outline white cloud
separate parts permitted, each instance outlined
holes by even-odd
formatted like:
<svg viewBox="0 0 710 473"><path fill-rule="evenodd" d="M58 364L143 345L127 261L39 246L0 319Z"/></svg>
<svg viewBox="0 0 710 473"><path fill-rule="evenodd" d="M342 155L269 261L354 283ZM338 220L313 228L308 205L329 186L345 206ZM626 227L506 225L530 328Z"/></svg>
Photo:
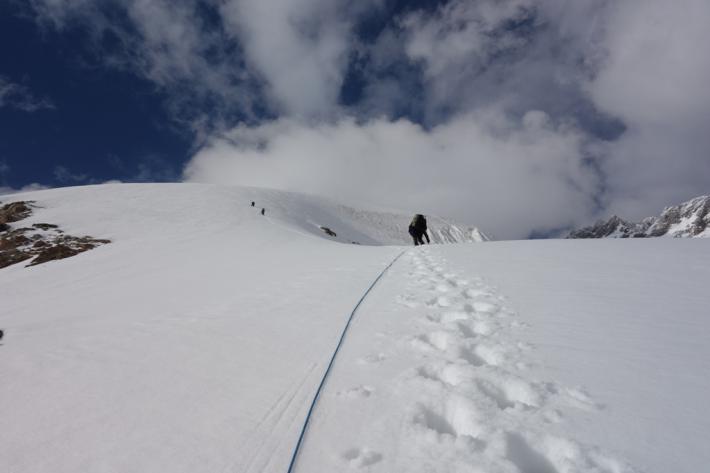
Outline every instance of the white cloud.
<svg viewBox="0 0 710 473"><path fill-rule="evenodd" d="M215 139L194 157L184 173L188 180L273 187L323 194L348 202L441 214L473 223L501 237L524 238L534 229L544 231L581 222L590 217L598 184L596 173L585 166L579 150L582 137L572 129L552 126L544 112L529 112L521 123L511 122L499 113L488 111L461 117L427 131L408 121L373 120L361 125L352 119L343 119L335 123L309 126L293 120L283 119L256 127L237 127L223 137Z"/></svg>
<svg viewBox="0 0 710 473"><path fill-rule="evenodd" d="M710 135L707 130L710 119L710 58L703 45L710 44L710 3L704 0L684 0L680 2L667 2L660 0L639 0L615 3L605 27L604 47L607 53L606 60L594 81L590 82L588 88L596 103L607 111L621 117L628 127L628 132L613 144L612 153L605 165L610 191L610 210L635 219L656 213L664 206L677 203L695 195L707 193L710 188Z"/></svg>
<svg viewBox="0 0 710 473"><path fill-rule="evenodd" d="M627 0L619 3L606 0L454 0L433 12L413 11L392 20L376 40L368 42L356 37L357 23L367 9L385 8L380 0L353 3L342 0L124 0L30 0L40 20L56 28L66 28L78 20L98 38L109 33L120 39L121 49L110 57L111 64L129 68L169 92L181 109L192 111L193 123L209 144L197 152L185 173L189 179L287 188L351 200L449 215L469 220L501 236L523 236L533 230L550 230L595 219L594 210L635 218L656 213L661 207L707 191L710 180L710 133L706 133L710 117L710 57L703 49L710 41L710 4L705 0ZM357 57L363 83L360 100L350 108L338 103L351 57ZM118 25L101 11L107 3L122 9L131 24ZM251 127L222 116L223 107L236 109ZM381 117L401 116L402 112L423 123L424 129L407 120L393 121ZM207 4L217 16L209 20L196 12ZM207 105L191 98L211 98ZM215 121L223 132L212 132Z"/></svg>
<svg viewBox="0 0 710 473"><path fill-rule="evenodd" d="M355 17L367 6L378 4L380 0L368 0L352 7L344 0L235 0L213 1L187 0L134 0L98 2L87 0L31 0L32 10L39 23L62 31L81 23L94 38L97 55L111 65L130 70L173 93L175 110L191 113L195 124L205 115L195 111L206 104L190 102L187 98L212 99L207 105L214 116L225 108L237 110L243 118L254 119L253 110L264 102L276 112L307 117L331 117L335 115L340 88L352 46L351 29ZM107 56L99 47L108 34L119 41L121 47ZM123 13L128 21L120 22L109 14L107 6ZM214 17L204 14L208 9Z"/></svg>
<svg viewBox="0 0 710 473"><path fill-rule="evenodd" d="M65 166L58 165L54 167L53 173L56 180L61 184L74 184L85 183L91 179L87 174L75 173L70 170Z"/></svg>
<svg viewBox="0 0 710 473"><path fill-rule="evenodd" d="M32 183L19 188L15 188L7 186L0 186L0 196L3 196L20 193L36 191L40 190L49 189L49 187L36 183Z"/></svg>
<svg viewBox="0 0 710 473"><path fill-rule="evenodd" d="M61 31L67 31L79 26L87 33L97 60L107 66L129 71L148 80L167 93L169 106L176 120L187 120L195 126L207 120L205 107L209 107L209 121L220 122L222 113L237 108L243 116L250 117L255 103L259 100L258 91L243 66L241 57L232 37L224 34L220 21L213 24L199 12L204 3L199 0L110 0L103 2L92 0L31 0L29 7L37 22L45 27ZM110 50L103 48L107 41L113 44Z"/></svg>
<svg viewBox="0 0 710 473"><path fill-rule="evenodd" d="M347 2L339 0L229 0L222 5L221 11L228 29L241 40L250 66L265 79L271 97L279 110L290 115L327 117L333 114L341 86L351 44L350 32L352 19L346 17Z"/></svg>

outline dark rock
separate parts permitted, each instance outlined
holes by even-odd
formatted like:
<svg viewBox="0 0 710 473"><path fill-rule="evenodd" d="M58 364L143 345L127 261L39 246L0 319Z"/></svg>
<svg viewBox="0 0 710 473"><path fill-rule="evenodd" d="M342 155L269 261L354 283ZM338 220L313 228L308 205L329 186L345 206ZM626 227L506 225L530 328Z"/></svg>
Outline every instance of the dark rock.
<svg viewBox="0 0 710 473"><path fill-rule="evenodd" d="M88 236L78 237L64 234L57 225L46 223L33 224L31 228L26 227L13 229L7 224L7 229L0 237L0 268L34 258L28 266L32 266L55 260L66 258L94 248L99 245L110 243L110 240L93 238ZM2 218L14 220L27 213L28 206L21 202L17 202L2 207ZM46 233L38 233L39 228Z"/></svg>
<svg viewBox="0 0 710 473"><path fill-rule="evenodd" d="M628 237L631 229L633 225L616 216L612 216L608 221L601 220L591 226L574 231L569 234L568 238L603 238L615 235L622 237Z"/></svg>
<svg viewBox="0 0 710 473"><path fill-rule="evenodd" d="M58 245L52 246L42 250L32 262L27 266L33 266L44 263L49 261L62 259L73 256L86 250L75 249L59 243Z"/></svg>
<svg viewBox="0 0 710 473"><path fill-rule="evenodd" d="M0 239L0 250L4 251L14 249L26 245L30 243L30 239L23 234L17 231L13 231L8 234Z"/></svg>
<svg viewBox="0 0 710 473"><path fill-rule="evenodd" d="M654 222L649 231L649 236L659 236L666 235L675 226L680 224L684 221L687 222L687 226L672 231L672 236L676 237L691 236L695 236L705 231L710 225L710 196L701 196L677 206L667 207L659 217Z"/></svg>
<svg viewBox="0 0 710 473"><path fill-rule="evenodd" d="M318 227L325 233L330 236L332 237L336 237L337 235L334 231L327 227L322 226Z"/></svg>
<svg viewBox="0 0 710 473"><path fill-rule="evenodd" d="M4 224L19 221L31 215L32 211L31 206L32 202L19 201L17 202L13 202L0 207L0 224Z"/></svg>
<svg viewBox="0 0 710 473"><path fill-rule="evenodd" d="M0 254L0 268L3 268L26 260L32 257L32 254L22 252L17 250L1 251Z"/></svg>
<svg viewBox="0 0 710 473"><path fill-rule="evenodd" d="M44 230L57 229L58 225L53 224L41 223L37 223L32 225L33 227L38 228Z"/></svg>

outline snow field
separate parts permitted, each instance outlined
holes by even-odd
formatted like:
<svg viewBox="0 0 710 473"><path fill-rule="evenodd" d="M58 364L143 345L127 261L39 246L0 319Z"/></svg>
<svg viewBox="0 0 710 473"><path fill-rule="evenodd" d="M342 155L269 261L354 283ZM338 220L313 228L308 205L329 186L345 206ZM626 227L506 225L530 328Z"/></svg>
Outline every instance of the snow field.
<svg viewBox="0 0 710 473"><path fill-rule="evenodd" d="M530 375L529 366L535 362L535 348L518 337L526 325L506 305L506 300L479 276L452 272L437 248L412 250L392 268L357 314L313 417L296 471L334 471L355 470L393 472L534 472L539 473L606 472L615 473L635 471L626 463L594 446L580 444L560 427L565 421L561 407L593 411L599 408L587 393Z"/></svg>
<svg viewBox="0 0 710 473"><path fill-rule="evenodd" d="M40 208L26 223L57 223L70 233L112 239L112 243L74 257L30 268L17 265L0 270L0 327L6 331L0 350L0 471L14 473L126 472L131 471L285 473L312 397L350 312L365 290L402 248L351 245L350 238L373 245L407 239L406 230L387 213L351 211L311 196L256 189L177 184L171 185L112 185L50 190L12 197L36 200ZM359 308L313 416L296 472L336 471L538 473L595 472L698 473L710 465L710 411L704 408L710 392L709 305L710 239L496 241L480 245L435 245L409 250L378 283ZM338 231L338 244L325 236L319 224Z"/></svg>
<svg viewBox="0 0 710 473"><path fill-rule="evenodd" d="M332 243L279 220L279 211L293 217L318 210L311 199L271 192L209 186L173 185L115 185L45 191L17 197L35 199L40 207L30 222L57 222L72 233L108 237L112 243L74 257L30 268L17 265L0 270L0 325L6 332L0 347L0 471L9 473L138 472L284 472L315 386L347 316L365 289L399 250ZM272 210L265 219L249 202L255 199Z"/></svg>
<svg viewBox="0 0 710 473"><path fill-rule="evenodd" d="M710 242L705 239L650 238L629 240L558 240L492 243L488 244L437 248L455 271L466 272L473 268L506 295L508 307L518 312L529 328L519 331L521 340L535 347L535 362L529 365L530 377L542 380L553 380L561 386L586 388L570 391L570 406L559 406L564 422L559 425L571 437L584 444L599 445L628 460L637 470L652 473L693 473L706 470L710 460L707 440L710 436L710 412L705 407L710 396L710 345L706 342L710 328L710 294ZM584 394L592 394L595 409L589 409L590 396Z"/></svg>

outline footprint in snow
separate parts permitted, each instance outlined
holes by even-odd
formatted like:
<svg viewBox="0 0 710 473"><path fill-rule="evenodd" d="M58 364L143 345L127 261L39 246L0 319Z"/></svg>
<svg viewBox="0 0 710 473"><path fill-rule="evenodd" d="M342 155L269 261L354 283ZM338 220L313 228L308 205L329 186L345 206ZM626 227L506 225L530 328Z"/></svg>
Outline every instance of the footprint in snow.
<svg viewBox="0 0 710 473"><path fill-rule="evenodd" d="M366 447L360 448L350 448L342 454L341 457L349 466L356 468L363 468L374 464L382 460L382 454L381 454Z"/></svg>
<svg viewBox="0 0 710 473"><path fill-rule="evenodd" d="M411 418L412 424L420 428L426 437L439 441L449 438L456 438L461 436L478 437L484 432L479 422L481 415L472 401L464 396L456 395L449 395L442 399L430 399L432 406L422 403L416 406Z"/></svg>
<svg viewBox="0 0 710 473"><path fill-rule="evenodd" d="M486 365L499 366L505 364L507 357L506 350L500 345L479 344L475 347L473 351L477 357L484 361Z"/></svg>
<svg viewBox="0 0 710 473"><path fill-rule="evenodd" d="M471 327L467 323L461 322L457 322L455 325L456 328L461 337L465 339L476 338L477 335Z"/></svg>
<svg viewBox="0 0 710 473"><path fill-rule="evenodd" d="M475 321L472 325L471 330L476 334L482 336L487 336L491 335L494 331L493 326L489 323L485 321Z"/></svg>
<svg viewBox="0 0 710 473"><path fill-rule="evenodd" d="M362 385L345 390L337 392L337 396L341 398L352 399L359 399L366 398L370 397L375 390L374 387L369 386L365 385Z"/></svg>
<svg viewBox="0 0 710 473"><path fill-rule="evenodd" d="M450 307L452 304L449 298L445 296L441 296L434 298L428 302L428 305L433 306L446 307Z"/></svg>
<svg viewBox="0 0 710 473"><path fill-rule="evenodd" d="M438 284L435 286L435 290L439 292L446 293L448 293L451 289L450 287L445 284Z"/></svg>
<svg viewBox="0 0 710 473"><path fill-rule="evenodd" d="M363 365L367 365L378 364L384 361L386 357L384 353L379 353L375 354L368 355L357 360L358 364Z"/></svg>
<svg viewBox="0 0 710 473"><path fill-rule="evenodd" d="M417 336L412 340L412 344L417 348L424 351L431 351L432 348L442 351L446 351L455 341L450 333L442 331L437 331L426 334L422 334Z"/></svg>
<svg viewBox="0 0 710 473"><path fill-rule="evenodd" d="M409 308L415 308L419 306L419 303L412 298L414 297L408 296L400 296L402 295L396 297L396 302Z"/></svg>
<svg viewBox="0 0 710 473"><path fill-rule="evenodd" d="M539 390L529 383L521 378L510 375L497 373L478 378L476 382L480 391L492 400L500 409L521 408L536 408L541 406L543 398Z"/></svg>
<svg viewBox="0 0 710 473"><path fill-rule="evenodd" d="M457 288L459 285L459 281L453 278L449 278L444 282L451 288Z"/></svg>

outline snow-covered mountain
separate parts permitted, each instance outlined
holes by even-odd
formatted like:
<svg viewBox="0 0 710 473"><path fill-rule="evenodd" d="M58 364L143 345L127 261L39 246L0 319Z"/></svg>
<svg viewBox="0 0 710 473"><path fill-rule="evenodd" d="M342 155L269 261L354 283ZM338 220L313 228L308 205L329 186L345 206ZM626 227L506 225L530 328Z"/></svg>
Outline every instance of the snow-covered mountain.
<svg viewBox="0 0 710 473"><path fill-rule="evenodd" d="M220 195L224 201L214 206L238 209L249 207L250 214L262 214L265 220L283 226L285 231L315 235L335 242L364 245L406 245L412 243L407 229L413 215L395 212L358 209L335 203L323 198L294 193L246 188L219 188L212 186L167 185L160 188L165 197L172 195L179 189L175 202L183 195L195 194L191 203L197 207L200 214L209 215L212 209L200 207L202 193ZM15 194L5 197L6 203L0 202L0 268L23 261L32 265L73 256L102 244L111 243L109 239L97 239L92 236L73 236L67 233L56 223L46 221L43 202L23 201ZM488 237L475 227L452 223L435 216L428 216L430 241L435 244L450 243L477 243L488 241ZM88 193L104 205L111 206L103 197L117 195L131 204L145 192L154 193L149 187L137 185L106 185L69 190L55 190L54 194L82 196ZM148 205L156 207L147 211L160 212L159 205L174 205L169 201L160 199ZM79 210L93 204L80 198L72 203ZM128 220L137 209L126 208ZM192 216L185 215L188 222Z"/></svg>
<svg viewBox="0 0 710 473"><path fill-rule="evenodd" d="M704 471L710 462L710 411L703 408L710 391L707 288L710 283L710 239L558 240L411 246L404 225L385 226L388 213L353 210L313 197L268 190L185 184L143 184L65 188L8 196L0 200L28 202L5 211L7 232L30 239L18 248L98 244L73 256L27 267L27 260L0 269L0 427L0 471L13 473L136 472L206 473L210 472L287 473L317 389L322 387L291 472L438 473L464 471L500 473L655 473ZM380 244L399 237L407 246Z"/></svg>
<svg viewBox="0 0 710 473"><path fill-rule="evenodd" d="M613 216L609 219L600 221L591 226L572 231L567 238L640 238L666 236L671 237L710 237L710 196L700 196L681 204L665 208L661 215L657 217L649 217L637 223L625 221L617 216Z"/></svg>

